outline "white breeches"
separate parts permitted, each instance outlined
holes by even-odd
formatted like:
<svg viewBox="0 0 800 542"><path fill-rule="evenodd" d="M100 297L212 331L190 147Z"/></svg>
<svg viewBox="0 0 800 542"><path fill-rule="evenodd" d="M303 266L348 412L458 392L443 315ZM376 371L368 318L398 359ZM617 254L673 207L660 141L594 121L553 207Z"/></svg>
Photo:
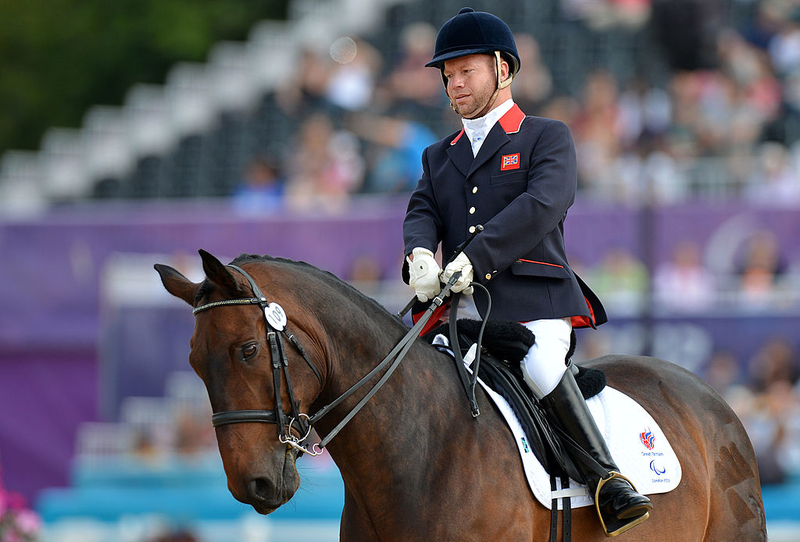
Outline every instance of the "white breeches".
<svg viewBox="0 0 800 542"><path fill-rule="evenodd" d="M529 350L521 362L522 371L526 382L537 398L541 399L556 388L567 368L565 358L569 350L572 326L570 318L561 319L544 319L523 323L535 336L535 343Z"/></svg>

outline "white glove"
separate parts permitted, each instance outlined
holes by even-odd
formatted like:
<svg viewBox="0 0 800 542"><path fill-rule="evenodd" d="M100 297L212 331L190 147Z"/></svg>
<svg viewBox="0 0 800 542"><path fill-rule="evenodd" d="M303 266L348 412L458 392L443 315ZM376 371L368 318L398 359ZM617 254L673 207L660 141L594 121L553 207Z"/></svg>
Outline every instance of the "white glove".
<svg viewBox="0 0 800 542"><path fill-rule="evenodd" d="M426 302L436 296L441 290L439 276L441 269L436 261L432 252L426 248L417 247L412 250L413 261L409 256L407 259L410 279L408 284L413 288L418 299L422 302Z"/></svg>
<svg viewBox="0 0 800 542"><path fill-rule="evenodd" d="M442 281L447 283L456 272L460 271L461 275L450 290L454 293L462 292L466 295L471 295L473 292L473 287L469 285L473 282L473 267L468 257L462 252L449 264L446 267L443 273Z"/></svg>

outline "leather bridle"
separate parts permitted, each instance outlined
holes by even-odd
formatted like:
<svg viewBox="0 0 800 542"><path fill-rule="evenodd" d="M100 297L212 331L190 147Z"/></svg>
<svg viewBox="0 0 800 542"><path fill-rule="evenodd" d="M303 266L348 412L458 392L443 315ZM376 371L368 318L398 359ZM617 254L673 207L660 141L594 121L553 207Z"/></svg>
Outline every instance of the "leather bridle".
<svg viewBox="0 0 800 542"><path fill-rule="evenodd" d="M282 443L297 445L308 438L311 428L308 416L299 411L299 403L295 398L288 366L288 362L282 338L284 336L292 343L315 374L321 386L323 381L320 371L310 360L298 340L286 330L287 317L282 307L276 303L270 303L251 276L238 266L229 265L243 275L248 281L253 297L249 298L225 300L204 304L193 309L194 315L212 308L231 305L258 305L263 313L266 326L266 335L271 351L275 410L240 410L216 412L212 416L212 426L217 427L230 424L256 422L278 424L279 439ZM288 397L291 409L288 413L283 410L281 395L281 371L285 374ZM298 439L292 432L295 422L302 437Z"/></svg>
<svg viewBox="0 0 800 542"><path fill-rule="evenodd" d="M288 363L282 337L286 337L297 350L316 375L321 385L323 381L320 371L311 361L297 338L286 330L287 315L280 305L269 301L249 274L237 265L228 266L243 275L248 281L253 297L216 301L201 305L193 309L193 315L216 307L234 305L258 305L263 313L272 360L274 396L274 410L238 410L215 412L212 416L212 425L216 427L239 423L269 423L278 425L279 441L303 453L319 455L327 444L355 415L389 378L402 360L436 308L440 306L461 273L456 273L432 302L430 307L385 358L367 374L333 401L310 416L300 411L299 403L295 398L288 367ZM315 423L359 389L381 370L388 366L386 372L345 417L321 441L309 447L306 442ZM284 412L281 397L281 371L285 375L290 411ZM301 437L293 434L294 424Z"/></svg>

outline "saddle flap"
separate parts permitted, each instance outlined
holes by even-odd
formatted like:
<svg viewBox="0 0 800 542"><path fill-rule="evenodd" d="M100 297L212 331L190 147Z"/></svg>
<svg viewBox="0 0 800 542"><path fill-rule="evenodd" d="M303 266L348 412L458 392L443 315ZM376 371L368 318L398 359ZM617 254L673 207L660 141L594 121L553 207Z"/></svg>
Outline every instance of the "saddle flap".
<svg viewBox="0 0 800 542"><path fill-rule="evenodd" d="M521 367L521 361L535 341L535 335L524 326L514 321L488 320L485 325L481 345L479 376L483 382L507 401L517 416L527 437L533 453L548 472L560 475L565 474L579 481L581 477L563 446L560 438L551 426L544 412L524 380ZM461 319L457 321L459 348L465 360L474 349L483 323L477 320ZM579 367L575 378L585 399L596 395L605 387L606 381L603 371ZM448 324L443 324L421 338L431 343L437 335L448 336Z"/></svg>

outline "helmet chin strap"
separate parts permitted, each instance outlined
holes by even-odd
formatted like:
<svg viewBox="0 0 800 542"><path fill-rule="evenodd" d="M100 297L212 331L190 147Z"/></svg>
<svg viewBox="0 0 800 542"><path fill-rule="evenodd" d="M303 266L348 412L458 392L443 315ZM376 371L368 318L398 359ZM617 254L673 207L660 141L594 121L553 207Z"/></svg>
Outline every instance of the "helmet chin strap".
<svg viewBox="0 0 800 542"><path fill-rule="evenodd" d="M492 108L496 100L500 90L510 85L514 76L509 71L509 76L504 80L501 81L501 69L502 63L501 56L499 51L494 51L496 66L496 76L497 74L496 89L488 101L485 107L472 117L468 117L464 116L464 118L471 119L480 118L489 112ZM450 98L450 106L453 111L460 115L460 114L454 102ZM446 81L445 83L445 91L446 89Z"/></svg>

